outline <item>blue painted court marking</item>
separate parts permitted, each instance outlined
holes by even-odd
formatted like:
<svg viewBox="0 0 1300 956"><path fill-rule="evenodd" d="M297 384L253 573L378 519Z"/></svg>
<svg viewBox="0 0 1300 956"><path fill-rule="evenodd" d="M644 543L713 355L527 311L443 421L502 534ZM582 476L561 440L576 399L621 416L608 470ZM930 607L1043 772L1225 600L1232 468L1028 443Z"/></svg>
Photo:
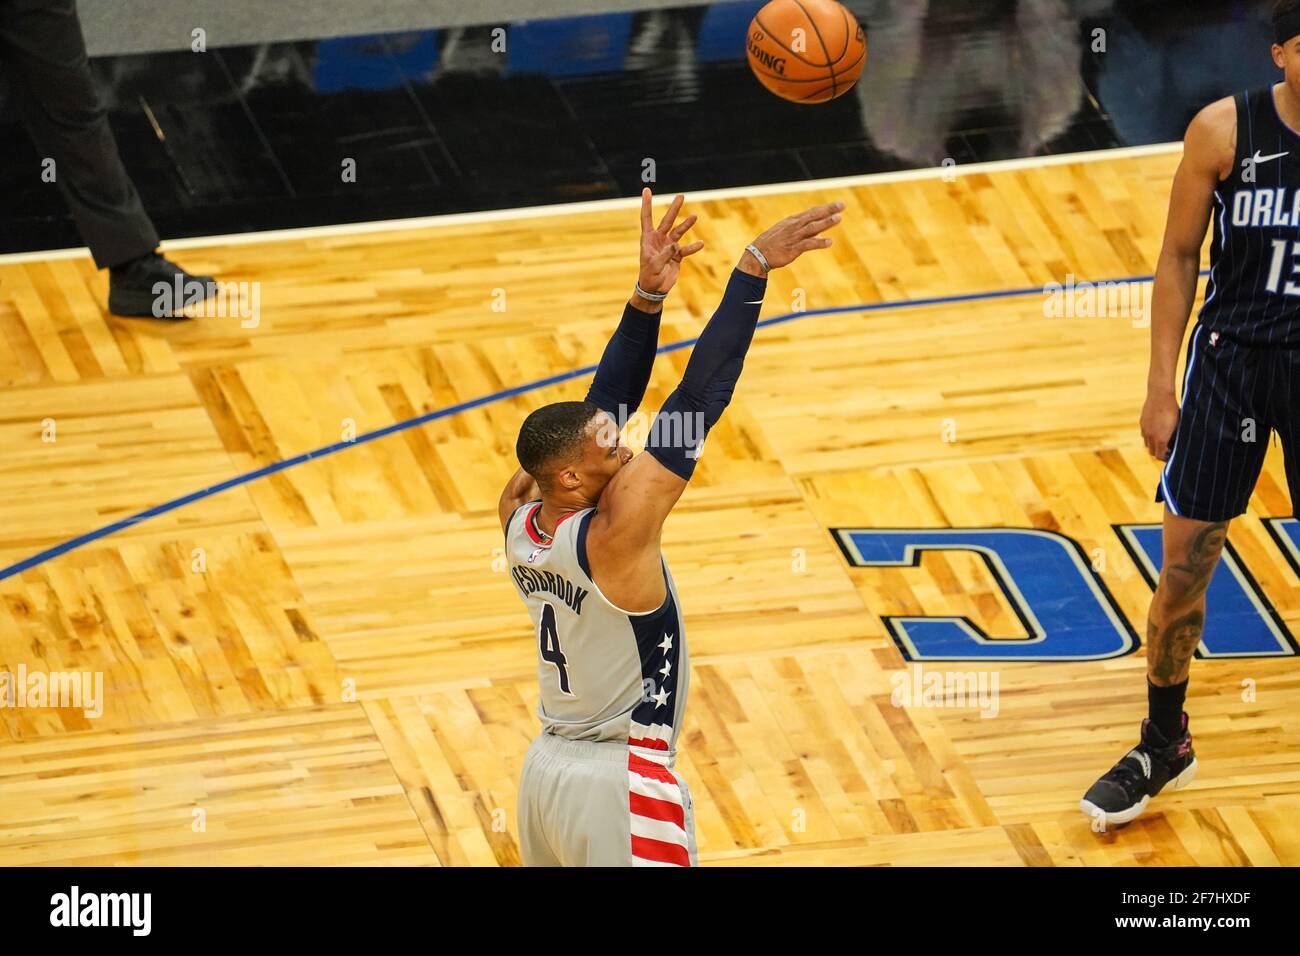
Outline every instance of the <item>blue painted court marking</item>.
<svg viewBox="0 0 1300 956"><path fill-rule="evenodd" d="M0 570L0 582L78 548L182 507L298 465L469 410L594 373L597 365L589 365L426 413L364 434L350 441L341 441L232 478L153 507L56 545ZM1045 294L1044 287L1017 289L834 307L785 314L758 321L757 327L761 328L806 318L833 314L878 312ZM695 337L660 346L656 354L665 354L693 346L699 339ZM1106 281L1125 284L1151 282L1154 276L1140 276Z"/></svg>

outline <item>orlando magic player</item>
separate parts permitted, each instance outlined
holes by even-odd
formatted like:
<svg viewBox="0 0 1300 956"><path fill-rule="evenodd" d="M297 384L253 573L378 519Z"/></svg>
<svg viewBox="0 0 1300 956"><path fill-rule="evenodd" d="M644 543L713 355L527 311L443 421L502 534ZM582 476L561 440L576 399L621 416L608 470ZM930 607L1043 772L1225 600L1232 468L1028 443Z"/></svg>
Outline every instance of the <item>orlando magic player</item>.
<svg viewBox="0 0 1300 956"><path fill-rule="evenodd" d="M842 204L820 206L779 222L749 245L732 273L720 304L697 341L681 381L652 424L645 454L636 457L619 441L619 429L643 399L656 353L662 303L678 278L681 260L701 250L703 243L680 244L697 217L675 224L684 199L678 195L657 227L652 224L650 191L642 196L640 270L636 289L602 358L586 401L553 403L531 413L521 427L516 448L522 468L505 488L499 504L511 574L537 631L542 732L527 753L519 791L519 832L524 865L695 865L694 821L689 790L673 765L687 694L688 663L683 619L674 582L659 550L662 525L692 476L706 432L716 424L731 398L756 326L770 269L786 266L807 251L831 245L821 234L839 222Z"/></svg>
<svg viewBox="0 0 1300 956"><path fill-rule="evenodd" d="M1096 820L1121 824L1138 816L1162 788L1178 789L1192 780L1197 764L1183 707L1192 657L1200 642L1205 618L1205 593L1221 555L1230 521L1245 511L1263 464L1271 431L1279 435L1293 504L1300 496L1300 211L1300 0L1282 0L1274 8L1273 62L1284 71L1284 82L1215 102L1195 117L1187 131L1184 156L1174 181L1166 235L1157 270L1152 306L1152 352L1142 431L1151 454L1166 461L1156 499L1165 502L1162 573L1149 613L1147 659L1149 712L1138 745L1087 791L1080 807ZM1181 410L1175 398L1175 368L1196 289L1202 240L1212 216L1214 230L1207 296L1188 348Z"/></svg>

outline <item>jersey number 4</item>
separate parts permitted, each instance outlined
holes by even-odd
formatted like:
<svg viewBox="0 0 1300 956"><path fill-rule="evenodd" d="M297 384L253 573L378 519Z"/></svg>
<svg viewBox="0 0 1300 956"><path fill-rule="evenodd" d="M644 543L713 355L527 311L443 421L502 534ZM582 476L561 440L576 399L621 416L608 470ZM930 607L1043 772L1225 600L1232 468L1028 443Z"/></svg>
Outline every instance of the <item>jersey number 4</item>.
<svg viewBox="0 0 1300 956"><path fill-rule="evenodd" d="M561 648L557 628L554 608L549 604L544 604L539 626L540 651L542 659L554 665L557 669L560 691L567 695L571 695L567 663L565 656Z"/></svg>

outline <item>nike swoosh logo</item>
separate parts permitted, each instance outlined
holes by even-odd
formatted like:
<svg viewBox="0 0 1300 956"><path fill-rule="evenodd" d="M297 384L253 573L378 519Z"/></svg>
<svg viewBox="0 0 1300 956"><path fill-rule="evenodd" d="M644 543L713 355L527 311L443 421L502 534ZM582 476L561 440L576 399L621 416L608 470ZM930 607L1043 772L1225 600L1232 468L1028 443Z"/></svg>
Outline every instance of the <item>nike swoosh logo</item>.
<svg viewBox="0 0 1300 956"><path fill-rule="evenodd" d="M1261 156L1259 150L1256 150L1253 159L1253 163L1256 165L1267 162L1287 156L1290 152L1284 152L1267 156Z"/></svg>
<svg viewBox="0 0 1300 956"><path fill-rule="evenodd" d="M755 301L748 301L744 304L755 305L762 305L764 300L759 300Z"/></svg>

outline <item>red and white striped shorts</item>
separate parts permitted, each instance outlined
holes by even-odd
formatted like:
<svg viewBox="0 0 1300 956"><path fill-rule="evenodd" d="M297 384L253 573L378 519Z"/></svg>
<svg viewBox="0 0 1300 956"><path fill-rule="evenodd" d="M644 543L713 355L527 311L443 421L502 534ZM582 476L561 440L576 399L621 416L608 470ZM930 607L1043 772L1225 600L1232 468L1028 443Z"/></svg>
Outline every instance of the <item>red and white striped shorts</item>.
<svg viewBox="0 0 1300 956"><path fill-rule="evenodd" d="M543 733L529 748L521 777L518 809L519 839L525 866L696 866L696 849L692 800L685 780L666 763L667 756L629 748L624 742L574 741Z"/></svg>

